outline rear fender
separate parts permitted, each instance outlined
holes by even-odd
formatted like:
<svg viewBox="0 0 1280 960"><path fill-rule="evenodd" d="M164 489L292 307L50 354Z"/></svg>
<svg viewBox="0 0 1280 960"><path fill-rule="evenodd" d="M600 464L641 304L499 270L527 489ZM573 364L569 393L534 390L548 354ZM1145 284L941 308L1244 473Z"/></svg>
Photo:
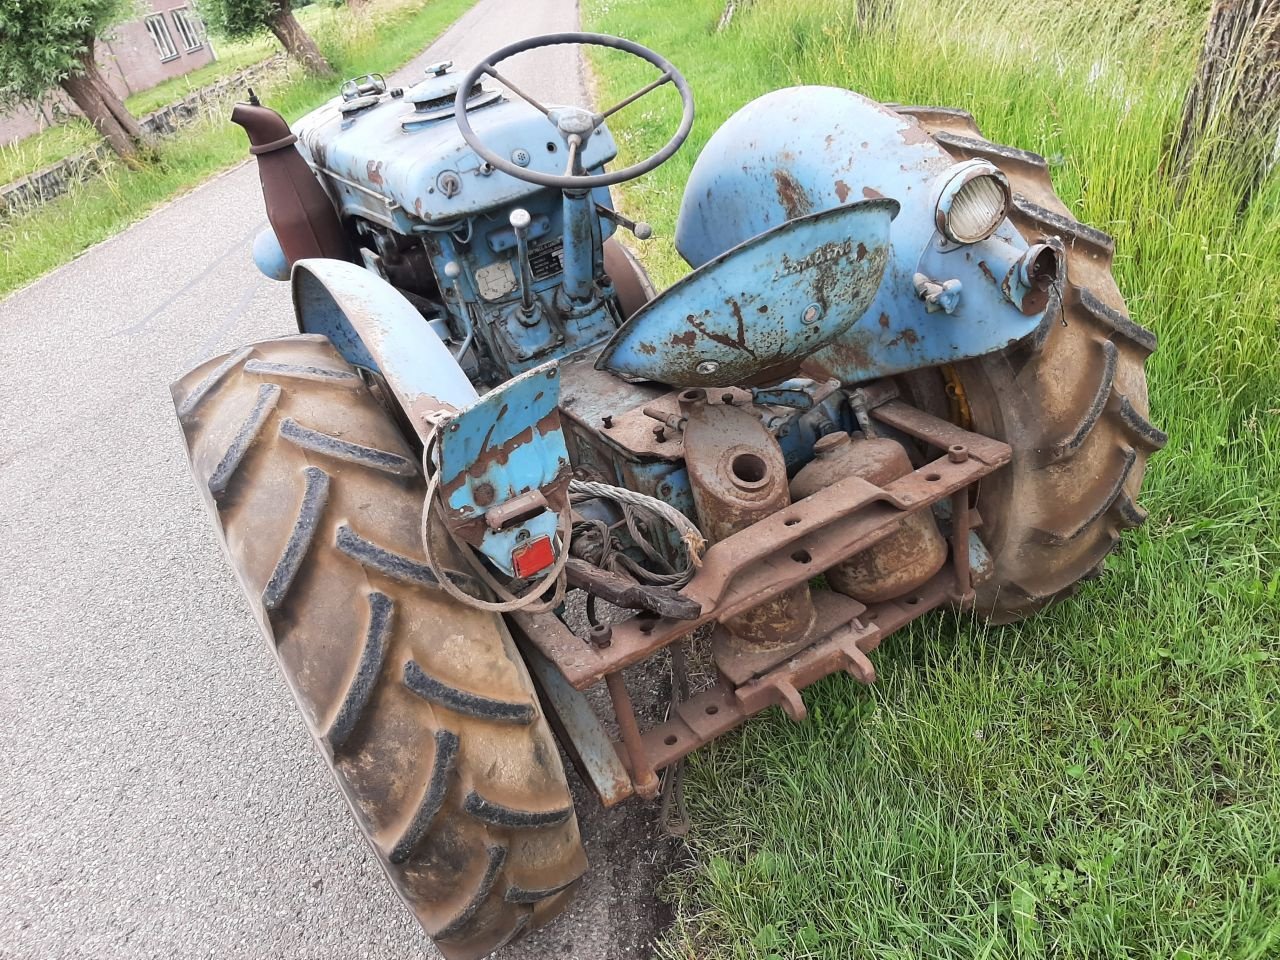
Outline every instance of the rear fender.
<svg viewBox="0 0 1280 960"><path fill-rule="evenodd" d="M452 354L413 305L386 280L355 264L329 259L302 259L294 265L291 280L295 314L300 331L325 335L351 364L381 373L424 445L435 431L435 424L443 417L474 404L479 396Z"/></svg>
<svg viewBox="0 0 1280 960"><path fill-rule="evenodd" d="M1055 247L1045 244L1030 246L1006 218L986 240L964 244L949 242L937 226L937 208L947 188L973 161L957 163L915 120L850 91L813 85L774 91L744 106L711 136L688 177L675 236L677 250L696 269L736 246L790 221L871 198L894 198L902 207L893 223L892 252L875 297L860 319L811 356L810 367L849 384L1001 351L1036 330L1054 301L1049 288L1061 271ZM1042 162L1028 154L1018 154L1019 163Z"/></svg>

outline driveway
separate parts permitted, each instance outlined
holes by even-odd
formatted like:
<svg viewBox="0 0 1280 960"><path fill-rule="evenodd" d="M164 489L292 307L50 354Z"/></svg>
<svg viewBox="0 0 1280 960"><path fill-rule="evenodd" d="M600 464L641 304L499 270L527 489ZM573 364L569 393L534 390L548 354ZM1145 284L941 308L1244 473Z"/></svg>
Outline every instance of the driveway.
<svg viewBox="0 0 1280 960"><path fill-rule="evenodd" d="M388 887L315 752L220 551L187 469L167 390L167 383L196 362L245 342L292 332L288 287L260 277L250 259L251 240L266 222L255 167L247 163L213 180L0 304L0 719L0 956L8 958L345 957L396 958L437 955ZM502 956L605 960L639 956L659 920L648 896L666 861L645 806L606 814L590 799L579 805L593 870L580 900L562 920ZM522 36L576 28L574 0L483 0L395 80L412 83L427 63L448 58L464 69L480 56ZM512 63L511 78L552 102L582 101L582 77L561 52Z"/></svg>

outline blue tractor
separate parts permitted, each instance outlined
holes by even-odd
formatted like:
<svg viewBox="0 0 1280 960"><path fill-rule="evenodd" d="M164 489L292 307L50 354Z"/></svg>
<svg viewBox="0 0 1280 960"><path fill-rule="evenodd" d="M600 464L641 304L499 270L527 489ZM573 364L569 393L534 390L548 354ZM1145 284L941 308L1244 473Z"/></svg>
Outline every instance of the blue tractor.
<svg viewBox="0 0 1280 960"><path fill-rule="evenodd" d="M651 233L614 209L609 187L648 173L678 150L694 123L693 97L680 71L655 52L615 36L558 33L506 46L463 74L442 63L406 90L363 76L293 128L252 98L234 110L257 155L271 227L254 244L260 268L291 286L299 334L251 345L198 366L171 388L192 466L236 572L319 747L392 884L448 960L485 957L563 910L587 866L557 741L606 805L667 790L683 756L773 705L803 720L803 688L836 671L872 682L871 652L893 631L939 607L960 607L1000 623L1022 618L1070 593L1144 516L1136 501L1147 458L1166 438L1148 419L1144 362L1156 339L1129 317L1111 275L1112 239L1076 221L1055 195L1042 157L986 140L962 110L881 105L842 88L783 88L746 105L710 137L685 186L674 243L692 271L659 294L617 233ZM544 104L502 74L506 59L534 48L572 43L610 47L652 64L653 81L610 109ZM676 131L658 153L620 170L607 120L639 98L669 85L683 101ZM628 692L623 670L658 656L673 670L671 702L643 724ZM692 649L712 682L691 693L686 678Z"/></svg>

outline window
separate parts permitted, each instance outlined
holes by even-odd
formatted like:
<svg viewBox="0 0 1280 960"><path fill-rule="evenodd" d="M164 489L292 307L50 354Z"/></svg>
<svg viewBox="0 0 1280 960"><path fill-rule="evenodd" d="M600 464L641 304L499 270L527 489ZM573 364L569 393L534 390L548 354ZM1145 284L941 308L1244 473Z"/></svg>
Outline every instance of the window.
<svg viewBox="0 0 1280 960"><path fill-rule="evenodd" d="M190 13L189 7L179 7L170 11L173 21L185 50L189 52L199 49L202 44L201 20Z"/></svg>
<svg viewBox="0 0 1280 960"><path fill-rule="evenodd" d="M162 62L176 58L178 54L167 25L162 14L157 14L146 17L144 22L160 56Z"/></svg>

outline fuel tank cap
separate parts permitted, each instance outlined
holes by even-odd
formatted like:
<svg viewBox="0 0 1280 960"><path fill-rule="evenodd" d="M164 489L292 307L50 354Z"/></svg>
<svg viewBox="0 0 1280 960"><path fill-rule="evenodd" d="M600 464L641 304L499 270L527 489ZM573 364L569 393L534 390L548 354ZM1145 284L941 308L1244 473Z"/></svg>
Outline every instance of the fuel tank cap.
<svg viewBox="0 0 1280 960"><path fill-rule="evenodd" d="M447 63L445 69L437 71L438 65L428 69L428 76L405 91L404 99L414 105L414 110L401 119L401 124L407 131L419 125L447 118L453 116L455 99L462 79L458 74L447 72ZM501 97L500 91L486 90L478 83L468 92L467 111L499 101Z"/></svg>
<svg viewBox="0 0 1280 960"><path fill-rule="evenodd" d="M416 105L437 106L455 97L458 89L460 77L455 74L431 74L406 90L404 99Z"/></svg>

